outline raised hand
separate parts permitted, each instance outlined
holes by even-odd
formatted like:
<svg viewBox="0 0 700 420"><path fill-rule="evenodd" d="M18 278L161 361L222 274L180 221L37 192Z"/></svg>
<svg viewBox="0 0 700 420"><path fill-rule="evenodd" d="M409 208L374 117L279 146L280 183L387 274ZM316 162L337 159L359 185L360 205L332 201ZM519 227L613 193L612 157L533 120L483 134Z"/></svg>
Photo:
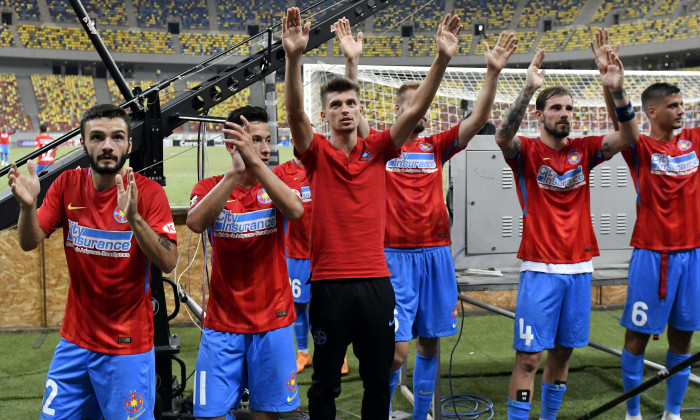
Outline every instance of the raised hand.
<svg viewBox="0 0 700 420"><path fill-rule="evenodd" d="M11 164L11 168L8 174L8 184L21 206L29 206L36 202L36 200L40 191L40 185L38 177L36 173L36 165L33 160L28 160L27 165L29 172L29 177L23 175L19 170L14 162Z"/></svg>
<svg viewBox="0 0 700 420"><path fill-rule="evenodd" d="M249 132L249 122L245 117L241 116L241 121L243 122L243 126L230 122L226 122L227 127L222 131L230 137L223 140L232 155L233 163L233 169L236 173L244 171L246 166L249 166L254 159L260 159L254 148L252 138Z"/></svg>
<svg viewBox="0 0 700 420"><path fill-rule="evenodd" d="M282 42L285 53L289 56L301 56L308 43L310 26L310 22L308 22L304 25L302 25L299 8L295 7L287 8L287 15L283 17L282 26Z"/></svg>
<svg viewBox="0 0 700 420"><path fill-rule="evenodd" d="M488 69L499 71L505 67L510 57L515 51L517 47L516 39L514 34L503 31L500 35L494 48L491 51L488 44L485 40L482 43L484 48L486 61Z"/></svg>
<svg viewBox="0 0 700 420"><path fill-rule="evenodd" d="M458 38L463 26L460 23L460 18L457 16L452 16L448 13L439 27L437 33L437 38L436 40L439 54L443 54L450 59L454 56L459 39Z"/></svg>
<svg viewBox="0 0 700 420"><path fill-rule="evenodd" d="M138 197L138 191L135 180L133 169L130 167L126 169L125 176L126 180L119 174L115 175L115 180L117 187L117 199L119 207L124 214L128 222L132 221L138 213L137 203Z"/></svg>
<svg viewBox="0 0 700 420"><path fill-rule="evenodd" d="M614 50L613 49L610 43L609 32L607 28L597 28L595 35L595 45L593 41L589 43L594 54L594 56L598 69L601 73L607 69L607 67L610 63L607 52L612 51L619 56L619 51L622 43L618 41L615 46Z"/></svg>
<svg viewBox="0 0 700 420"><path fill-rule="evenodd" d="M357 40L353 38L349 22L346 18L341 18L334 25L337 40L346 60L352 61L359 60L362 53L363 43L363 34L361 31L357 33Z"/></svg>
<svg viewBox="0 0 700 420"><path fill-rule="evenodd" d="M602 84L613 92L622 90L624 82L624 68L622 63L616 53L611 50L609 50L606 55L608 55L606 59L608 63L606 69L600 69Z"/></svg>
<svg viewBox="0 0 700 420"><path fill-rule="evenodd" d="M542 64L545 57L545 49L539 49L535 55L527 70L526 89L528 91L534 92L542 86L544 82L545 74L545 70L540 70Z"/></svg>

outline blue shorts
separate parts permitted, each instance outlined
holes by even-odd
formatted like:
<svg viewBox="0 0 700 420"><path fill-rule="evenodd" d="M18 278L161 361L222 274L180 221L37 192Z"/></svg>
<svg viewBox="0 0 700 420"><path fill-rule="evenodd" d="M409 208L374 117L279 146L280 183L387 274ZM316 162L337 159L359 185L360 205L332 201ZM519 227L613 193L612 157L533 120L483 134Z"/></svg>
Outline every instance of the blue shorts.
<svg viewBox="0 0 700 420"><path fill-rule="evenodd" d="M454 335L457 331L457 285L453 261L449 246L410 248L385 248L385 254L389 270L392 274L390 278L396 296L395 319L395 341L408 341L415 337L433 338Z"/></svg>
<svg viewBox="0 0 700 420"><path fill-rule="evenodd" d="M0 154L4 154L8 156L9 156L10 150L9 145L0 145Z"/></svg>
<svg viewBox="0 0 700 420"><path fill-rule="evenodd" d="M700 305L698 301L700 294L700 249L679 251L661 252L635 248L630 261L627 297L620 324L628 329L645 334L662 334L667 324L681 331L693 331L700 330Z"/></svg>
<svg viewBox="0 0 700 420"><path fill-rule="evenodd" d="M310 292L311 288L309 281L311 272L310 265L310 260L306 259L296 259L287 257L287 265L288 273L295 303L309 303L311 294Z"/></svg>
<svg viewBox="0 0 700 420"><path fill-rule="evenodd" d="M54 164L47 164L45 165L37 165L36 168L36 173L38 174L44 170L44 169L49 167L50 166Z"/></svg>
<svg viewBox="0 0 700 420"><path fill-rule="evenodd" d="M555 344L570 348L583 347L588 344L591 306L591 273L571 274L553 274L529 271L522 271L520 275L519 287L516 304L513 349L525 352L540 352L544 350L554 348Z"/></svg>
<svg viewBox="0 0 700 420"><path fill-rule="evenodd" d="M130 418L154 420L155 388L155 358L153 349L145 353L130 355L114 355L94 352L80 347L62 338L56 348L48 373L41 410L40 419L101 419L103 415L106 420Z"/></svg>
<svg viewBox="0 0 700 420"><path fill-rule="evenodd" d="M263 333L241 334L222 332L204 328L201 339L196 365L194 384L194 417L219 417L237 407L245 389L249 388L250 408L258 411L269 412L289 412L300 406L299 392L296 380L296 357L293 338L292 325Z"/></svg>

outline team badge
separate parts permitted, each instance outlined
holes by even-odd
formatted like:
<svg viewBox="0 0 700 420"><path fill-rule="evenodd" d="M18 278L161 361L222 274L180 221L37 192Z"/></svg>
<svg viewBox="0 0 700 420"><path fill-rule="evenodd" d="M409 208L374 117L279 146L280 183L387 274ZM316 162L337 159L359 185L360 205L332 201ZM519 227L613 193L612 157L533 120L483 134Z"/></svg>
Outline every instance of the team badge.
<svg viewBox="0 0 700 420"><path fill-rule="evenodd" d="M680 151L685 151L689 150L692 146L692 143L688 140L679 140L677 144Z"/></svg>
<svg viewBox="0 0 700 420"><path fill-rule="evenodd" d="M125 406L126 410L130 413L137 413L143 408L144 402L142 396L137 393L133 392L125 398Z"/></svg>
<svg viewBox="0 0 700 420"><path fill-rule="evenodd" d="M321 330L317 330L313 333L313 337L315 344L322 345L327 341L327 337L325 333Z"/></svg>
<svg viewBox="0 0 700 420"><path fill-rule="evenodd" d="M271 200L269 196L266 192L264 188L262 188L258 191L257 196L257 200L262 204L268 204L272 201Z"/></svg>
<svg viewBox="0 0 700 420"><path fill-rule="evenodd" d="M287 389L291 392L292 392L296 391L297 387L296 373L292 373L287 379L286 383Z"/></svg>
<svg viewBox="0 0 700 420"><path fill-rule="evenodd" d="M433 145L429 143L419 143L419 149L424 152L428 152L432 150L433 149Z"/></svg>
<svg viewBox="0 0 700 420"><path fill-rule="evenodd" d="M570 151L567 157L567 161L572 165L575 165L579 163L581 159L581 156L579 152L572 151L571 153Z"/></svg>
<svg viewBox="0 0 700 420"><path fill-rule="evenodd" d="M370 161L373 159L373 155L372 152L367 149L364 149L361 156L359 160L362 161Z"/></svg>
<svg viewBox="0 0 700 420"><path fill-rule="evenodd" d="M118 205L117 207L115 207L113 214L114 219L119 223L126 223L126 219L124 214L119 207Z"/></svg>

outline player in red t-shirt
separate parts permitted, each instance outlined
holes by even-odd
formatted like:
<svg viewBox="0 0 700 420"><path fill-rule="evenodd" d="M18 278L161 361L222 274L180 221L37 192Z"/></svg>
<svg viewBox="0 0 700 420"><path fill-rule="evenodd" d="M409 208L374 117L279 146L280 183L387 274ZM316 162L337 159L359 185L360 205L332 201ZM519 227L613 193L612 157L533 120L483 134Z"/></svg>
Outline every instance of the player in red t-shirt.
<svg viewBox="0 0 700 420"><path fill-rule="evenodd" d="M42 172L45 168L53 164L55 159L55 153L57 149L53 148L48 151L44 152L41 156L37 158L37 165L36 170L37 174ZM35 138L34 147L36 150L48 144L55 140L51 136L47 135L48 127L43 124L40 127L40 135Z"/></svg>
<svg viewBox="0 0 700 420"><path fill-rule="evenodd" d="M459 18L447 16L438 29L437 43L438 55L421 87L416 91L412 103L391 129L362 138L358 138L357 129L362 111L359 99L359 86L344 77L333 79L321 88L322 118L330 124L331 140L314 133L304 109L301 75L301 56L308 43L309 23L302 25L299 8L289 8L283 22L283 46L286 52L285 101L296 155L304 163L314 199L314 210L312 216L311 247L312 286L310 314L314 346L312 384L308 393L310 417L321 420L335 419L335 399L340 393L340 369L347 346L352 343L361 366L364 391L361 417L365 419L386 419L390 404L389 375L394 345L394 298L383 250L383 240L385 224L385 163L399 155L399 150L428 108L438 88L447 65L455 52L461 27Z"/></svg>
<svg viewBox="0 0 700 420"><path fill-rule="evenodd" d="M250 390L250 406L254 418L276 418L279 412L289 412L299 406L292 324L295 317L292 294L286 268L283 217L293 221L300 218L304 211L303 203L288 185L300 190L297 181L283 175L281 179L268 169L270 136L267 114L263 108L247 106L233 111L227 119L224 141L232 158L232 166L225 174L201 180L193 189L187 220L188 227L199 234L209 229L213 253L210 293L195 373L194 415L198 418L226 419L226 414L237 404L246 388Z"/></svg>
<svg viewBox="0 0 700 420"><path fill-rule="evenodd" d="M644 354L650 335L663 333L668 323L668 346L666 367L670 368L689 358L693 331L700 330L700 270L700 159L700 127L683 129L676 135L673 131L682 128L684 114L682 93L678 87L665 83L654 83L642 93L642 108L652 125L649 135L641 134L636 144L622 152L630 170L638 194L637 205L637 217L631 241L634 248L630 262L627 297L620 323L627 328L621 362L624 390L628 391L642 383L644 368ZM687 389L690 371L688 367L682 371L668 378L664 420L679 420L681 407ZM627 401L627 419L641 420L640 399L638 395Z"/></svg>
<svg viewBox="0 0 700 420"><path fill-rule="evenodd" d="M515 36L503 32L492 51L484 40L487 69L486 77L472 114L450 130L426 137L419 137L426 127L428 115L421 119L401 149L401 157L390 160L386 166L387 200L387 219L384 243L386 257L396 298L396 323L395 352L390 381L392 396L399 377L401 367L406 358L410 340L416 336L416 359L413 371L413 386L414 392L413 419L425 419L430 411L438 365L436 354L440 337L452 335L457 332L456 302L458 293L454 265L450 249L449 221L443 197L442 172L444 163L466 147L471 138L488 122L495 97L499 74L516 48ZM420 82L415 81L404 84L398 89L395 110L398 116L410 105Z"/></svg>
<svg viewBox="0 0 700 420"><path fill-rule="evenodd" d="M516 306L513 347L516 351L516 364L509 383L508 419L528 419L535 376L545 349L549 351L543 374L541 420L555 419L562 401L568 376L568 361L574 347L587 346L590 314L590 284L592 269L592 257L599 254L592 226L590 212L589 172L594 166L635 142L639 132L633 110L624 90L624 73L621 61L609 48L603 53L608 65L600 67L601 81L613 94L616 108L622 117L621 130L602 137L568 138L573 116L573 102L569 93L562 87L551 87L543 90L537 97L535 114L540 124L540 137L536 139L515 136L534 92L544 83L544 72L539 70L546 54L541 48L529 66L525 86L509 110L496 134L496 141L513 172L523 213L523 233L518 258L523 259ZM595 47L596 61L602 60Z"/></svg>
<svg viewBox="0 0 700 420"><path fill-rule="evenodd" d="M150 287L150 261L164 272L172 271L177 260L176 233L165 192L158 184L123 167L131 149L130 120L125 111L113 105L97 105L86 111L81 122L81 145L90 162L90 168L65 171L51 186L40 208L35 208L40 187L33 160L27 163L30 177L23 176L13 162L8 181L21 206L18 224L19 243L24 251L32 250L59 227L63 227L66 257L71 280L61 334L48 375L40 418L121 418L133 416L153 419L156 380L153 344L153 312Z"/></svg>
<svg viewBox="0 0 700 420"><path fill-rule="evenodd" d="M9 163L10 141L10 135L13 133L6 127L2 127L0 130L0 164L3 166L7 166Z"/></svg>

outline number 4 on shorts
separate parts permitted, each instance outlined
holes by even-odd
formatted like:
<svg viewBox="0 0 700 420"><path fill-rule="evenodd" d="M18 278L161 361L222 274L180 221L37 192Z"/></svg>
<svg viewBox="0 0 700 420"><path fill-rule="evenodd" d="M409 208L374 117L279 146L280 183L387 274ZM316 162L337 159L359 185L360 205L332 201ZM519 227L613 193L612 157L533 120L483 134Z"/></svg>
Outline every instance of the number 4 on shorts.
<svg viewBox="0 0 700 420"><path fill-rule="evenodd" d="M524 324L524 320L523 318L519 318L519 338L525 340L525 346L530 346L533 339L534 339L534 335L532 334L532 330L531 326L525 326Z"/></svg>

